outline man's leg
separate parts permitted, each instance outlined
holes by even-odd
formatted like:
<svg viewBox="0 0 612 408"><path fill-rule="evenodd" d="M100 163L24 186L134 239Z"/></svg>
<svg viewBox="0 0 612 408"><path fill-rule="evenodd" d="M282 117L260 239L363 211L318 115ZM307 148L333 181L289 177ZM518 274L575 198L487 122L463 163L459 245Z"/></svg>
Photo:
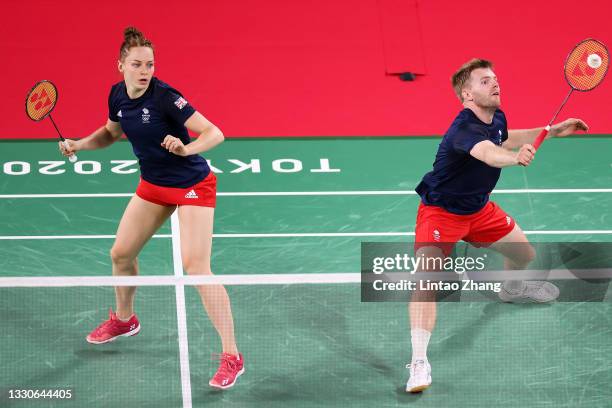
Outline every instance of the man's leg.
<svg viewBox="0 0 612 408"><path fill-rule="evenodd" d="M506 270L521 270L526 268L536 255L535 250L528 240L521 228L516 223L511 232L491 245L490 247L505 256L504 266ZM559 290L555 285L549 282L543 281L530 281L510 280L503 283L499 296L503 301L510 302L531 302L544 303L553 301L559 296Z"/></svg>
<svg viewBox="0 0 612 408"><path fill-rule="evenodd" d="M431 376L431 368L427 356L427 349L429 340L432 332L435 326L437 309L436 302L436 291L415 290L412 293L409 309L411 332L412 356L410 366L410 377L405 388L407 392L420 392L429 387L432 381ZM440 248L432 246L422 247L415 253L415 257L422 257L426 260L431 260L430 264L435 263L435 259L444 259L443 251ZM427 266L416 272L435 272L436 268L428 268Z"/></svg>

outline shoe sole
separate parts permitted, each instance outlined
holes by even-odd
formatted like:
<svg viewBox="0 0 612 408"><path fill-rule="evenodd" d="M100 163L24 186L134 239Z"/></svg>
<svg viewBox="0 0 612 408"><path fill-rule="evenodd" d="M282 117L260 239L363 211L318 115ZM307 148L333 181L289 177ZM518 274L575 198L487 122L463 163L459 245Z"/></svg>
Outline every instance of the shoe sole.
<svg viewBox="0 0 612 408"><path fill-rule="evenodd" d="M406 392L409 393L419 393L423 391L428 388L431 384L432 383L431 376L429 376L428 379L428 383L417 386L410 388L411 389L406 388Z"/></svg>
<svg viewBox="0 0 612 408"><path fill-rule="evenodd" d="M233 387L236 384L237 380L245 371L244 366L237 374L235 379L232 383L225 386L222 386L214 384L210 382L209 381L209 386L216 389L223 390Z"/></svg>
<svg viewBox="0 0 612 408"><path fill-rule="evenodd" d="M505 303L528 304L548 304L554 302L558 297L558 293L556 297L552 297L549 299L545 299L539 300L535 298L526 296L520 296L512 295L503 289L498 293L498 297Z"/></svg>
<svg viewBox="0 0 612 408"><path fill-rule="evenodd" d="M414 387L409 390L407 388L406 392L411 393L419 393L423 391L429 387L431 385L427 384L429 385L425 385Z"/></svg>
<svg viewBox="0 0 612 408"><path fill-rule="evenodd" d="M118 335L103 341L97 341L89 339L89 337L86 337L86 341L92 344L103 344L111 342L115 340L120 337L124 337L133 336L138 334L140 330L140 324L138 327L131 331L123 334Z"/></svg>

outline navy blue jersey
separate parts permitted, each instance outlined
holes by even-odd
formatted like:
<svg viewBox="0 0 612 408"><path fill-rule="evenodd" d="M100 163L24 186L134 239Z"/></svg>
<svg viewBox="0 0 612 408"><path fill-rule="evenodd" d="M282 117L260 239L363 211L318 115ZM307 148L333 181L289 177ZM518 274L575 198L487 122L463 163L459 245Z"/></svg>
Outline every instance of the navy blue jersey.
<svg viewBox="0 0 612 408"><path fill-rule="evenodd" d="M508 138L507 122L504 113L498 109L495 113L491 124L483 123L471 110L466 108L459 113L444 136L439 146L433 166L433 170L425 175L416 189L424 204L439 206L452 213L464 215L474 213L483 208L488 201L489 195L494 188L500 176L501 169L493 167L471 156L469 152L477 143L488 140L499 146Z"/></svg>
<svg viewBox="0 0 612 408"><path fill-rule="evenodd" d="M177 137L186 145L191 141L184 123L193 114L195 110L183 97L178 91L154 77L143 95L135 99L130 99L127 94L125 82L116 83L111 89L108 102L109 108L109 120L120 123L123 130L132 145L134 153L139 161L141 176L144 180L157 185L184 188L189 187L203 180L210 172L209 167L203 157L197 154L183 157L171 153L160 145L167 134Z"/></svg>

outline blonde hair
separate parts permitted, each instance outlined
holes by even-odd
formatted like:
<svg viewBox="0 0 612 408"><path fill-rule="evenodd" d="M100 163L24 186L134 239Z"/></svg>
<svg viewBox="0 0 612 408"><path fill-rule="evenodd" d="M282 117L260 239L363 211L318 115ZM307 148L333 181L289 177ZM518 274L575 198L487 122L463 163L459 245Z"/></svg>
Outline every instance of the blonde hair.
<svg viewBox="0 0 612 408"><path fill-rule="evenodd" d="M144 37L143 33L134 27L127 27L124 31L124 40L120 48L120 53L119 57L120 61L124 61L126 56L129 54L129 50L133 47L148 47L154 50L153 45L151 41Z"/></svg>
<svg viewBox="0 0 612 408"><path fill-rule="evenodd" d="M493 68L493 63L487 60L474 58L462 65L453 75L451 79L452 85L455 92L462 103L463 101L462 91L465 85L470 79L471 72L477 69L482 68Z"/></svg>

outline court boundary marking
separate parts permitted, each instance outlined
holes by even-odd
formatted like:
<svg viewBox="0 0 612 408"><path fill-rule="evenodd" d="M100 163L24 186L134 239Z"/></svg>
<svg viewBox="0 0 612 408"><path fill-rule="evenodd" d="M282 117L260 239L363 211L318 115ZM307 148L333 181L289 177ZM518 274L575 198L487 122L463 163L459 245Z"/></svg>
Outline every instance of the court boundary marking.
<svg viewBox="0 0 612 408"><path fill-rule="evenodd" d="M340 272L288 274L279 273L259 274L199 275L182 275L182 269L180 274L137 276L25 276L0 277L0 288L52 288L85 287L146 286L185 286L209 285L248 286L306 284L310 285L362 283L362 274L357 272L345 273ZM483 271L468 272L466 277L476 281L503 281L509 278L527 280L546 272L546 280L575 280L582 278L612 279L612 269L606 267L600 269L583 269L571 271L567 269L535 270L517 270ZM463 276L454 272L412 273L399 274L403 278L407 278L413 280L422 279L449 280ZM388 273L384 275L377 275L382 279L386 276L393 278L393 274ZM367 277L372 278L370 273Z"/></svg>
<svg viewBox="0 0 612 408"><path fill-rule="evenodd" d="M290 284L361 283L361 273L289 274L228 275L206 276L184 276L180 251L180 234L178 217L175 211L170 218L171 234L155 234L152 238L170 238L172 243L173 275L157 276L117 277L112 276L96 277L0 277L0 288L27 287L72 287L97 286L175 286L176 306L182 403L184 408L192 408L192 399L185 294L185 285L212 284L235 285ZM356 190L354 191L303 191L283 192L279 191L261 192L218 192L217 197L261 197L340 196L417 196L414 190ZM414 236L415 232L381 232L323 233L255 233L213 234L213 238L283 238L306 237L397 237ZM131 198L135 193L99 193L85 194L73 193L71 194L0 194L1 199L72 198ZM492 194L608 193L612 193L612 189L498 189ZM65 239L114 239L116 235L41 235L39 236L0 236L0 240L42 240ZM552 230L550 231L525 231L525 235L569 235L592 234L612 234L612 230ZM550 275L558 276L557 279L576 279L570 271L550 271L549 279L556 279Z"/></svg>
<svg viewBox="0 0 612 408"><path fill-rule="evenodd" d="M217 192L217 197L242 197L265 196L369 196L404 195L417 195L416 191L412 190L351 190L347 191L280 191L258 192ZM135 193L70 193L42 194L0 194L0 198L5 199L44 198L106 198L131 197ZM550 189L497 189L493 190L492 194L540 194L563 193L612 193L612 189L599 188L573 189L548 188Z"/></svg>
<svg viewBox="0 0 612 408"><path fill-rule="evenodd" d="M171 225L172 255L174 276L177 281L175 284L177 323L181 385L182 394L183 408L192 408L192 397L189 358L188 338L187 325L186 308L184 284L180 282L184 275L181 255L180 234L180 226L177 212L175 210L170 218Z"/></svg>
<svg viewBox="0 0 612 408"><path fill-rule="evenodd" d="M221 239L244 238L293 238L306 237L328 238L343 237L403 237L414 236L416 232L319 232L317 233L219 233L213 234L213 238ZM115 239L115 234L101 235L95 235L14 235L0 236L0 240L50 240L73 239ZM612 234L612 230L526 230L522 231L527 235L607 235ZM151 238L162 239L173 238L172 234L155 234Z"/></svg>

